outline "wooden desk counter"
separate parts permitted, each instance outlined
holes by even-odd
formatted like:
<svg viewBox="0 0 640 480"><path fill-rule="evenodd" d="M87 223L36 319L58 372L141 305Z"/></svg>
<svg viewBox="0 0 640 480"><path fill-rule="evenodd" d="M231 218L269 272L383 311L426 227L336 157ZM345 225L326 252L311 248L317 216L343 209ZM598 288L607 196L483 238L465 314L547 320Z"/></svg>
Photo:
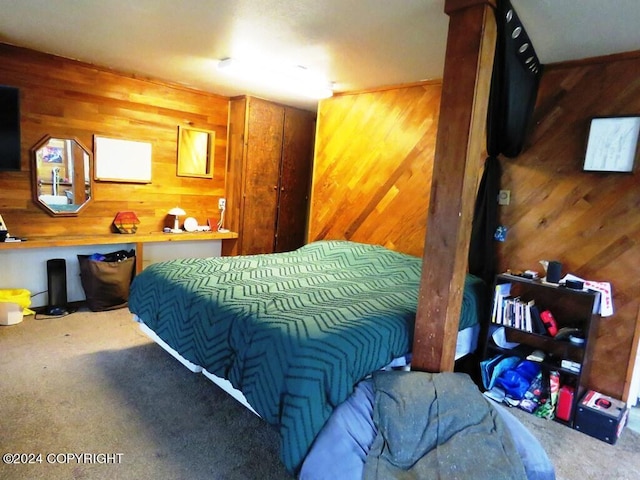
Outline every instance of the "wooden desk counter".
<svg viewBox="0 0 640 480"><path fill-rule="evenodd" d="M238 238L238 234L234 232L215 232L193 232L171 233L156 232L128 234L110 233L112 234L77 236L52 236L46 237L42 236L26 237L26 241L16 242L0 242L0 251L6 251L29 248L42 248L65 247L93 245L124 244L136 244L136 269L139 273L142 269L143 244L147 243L162 242L207 241L233 239Z"/></svg>

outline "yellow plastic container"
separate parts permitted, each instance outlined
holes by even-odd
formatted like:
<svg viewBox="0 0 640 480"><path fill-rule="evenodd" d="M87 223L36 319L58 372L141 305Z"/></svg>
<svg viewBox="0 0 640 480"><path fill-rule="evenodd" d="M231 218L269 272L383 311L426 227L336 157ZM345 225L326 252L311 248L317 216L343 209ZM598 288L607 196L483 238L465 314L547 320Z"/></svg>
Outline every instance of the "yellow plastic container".
<svg viewBox="0 0 640 480"><path fill-rule="evenodd" d="M0 289L0 325L6 326L13 325L22 322L23 316L33 314L34 312L28 308L31 303L31 295L29 290L23 289Z"/></svg>

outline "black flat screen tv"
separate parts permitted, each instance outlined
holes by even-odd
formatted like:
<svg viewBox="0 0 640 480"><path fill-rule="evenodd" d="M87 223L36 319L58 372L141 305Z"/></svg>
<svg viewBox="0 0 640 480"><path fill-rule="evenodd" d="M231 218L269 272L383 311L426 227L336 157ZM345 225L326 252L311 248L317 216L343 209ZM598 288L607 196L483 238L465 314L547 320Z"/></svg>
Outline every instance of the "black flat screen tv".
<svg viewBox="0 0 640 480"><path fill-rule="evenodd" d="M14 87L0 85L0 171L19 171L21 167L21 149L20 126L20 114L19 89Z"/></svg>
<svg viewBox="0 0 640 480"><path fill-rule="evenodd" d="M497 23L497 36L496 51L491 85L487 123L488 154L495 156L502 154L510 158L518 156L523 149L532 118L543 68L530 39L523 25L509 0L498 0L495 12Z"/></svg>

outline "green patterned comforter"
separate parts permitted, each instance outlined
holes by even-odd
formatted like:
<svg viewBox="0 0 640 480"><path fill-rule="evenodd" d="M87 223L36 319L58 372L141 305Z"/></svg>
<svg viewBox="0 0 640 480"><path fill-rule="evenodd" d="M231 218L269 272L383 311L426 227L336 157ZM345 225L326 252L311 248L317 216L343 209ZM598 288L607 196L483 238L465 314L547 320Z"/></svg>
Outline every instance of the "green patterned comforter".
<svg viewBox="0 0 640 480"><path fill-rule="evenodd" d="M317 241L292 252L277 254L176 260L153 264L135 277L130 289L129 308L164 341L188 360L229 381L246 396L249 402L266 421L278 427L281 439L281 458L289 471L296 472L315 437L336 406L348 397L356 383L391 360L410 351L422 263L421 259L376 246L344 241ZM476 282L467 280L460 329L477 322Z"/></svg>

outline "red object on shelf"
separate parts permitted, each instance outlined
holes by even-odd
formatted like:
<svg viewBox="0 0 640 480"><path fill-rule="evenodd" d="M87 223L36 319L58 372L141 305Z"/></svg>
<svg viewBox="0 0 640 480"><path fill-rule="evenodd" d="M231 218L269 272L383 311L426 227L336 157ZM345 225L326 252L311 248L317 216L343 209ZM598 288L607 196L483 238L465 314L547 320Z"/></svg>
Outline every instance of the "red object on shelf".
<svg viewBox="0 0 640 480"><path fill-rule="evenodd" d="M546 310L542 312L541 311L540 316L548 332L552 337L556 335L558 331L557 324L552 314L549 310Z"/></svg>
<svg viewBox="0 0 640 480"><path fill-rule="evenodd" d="M571 417L572 409L574 398L574 388L570 386L565 385L560 388L559 393L558 403L556 412L556 416L561 419L565 421L569 421Z"/></svg>

